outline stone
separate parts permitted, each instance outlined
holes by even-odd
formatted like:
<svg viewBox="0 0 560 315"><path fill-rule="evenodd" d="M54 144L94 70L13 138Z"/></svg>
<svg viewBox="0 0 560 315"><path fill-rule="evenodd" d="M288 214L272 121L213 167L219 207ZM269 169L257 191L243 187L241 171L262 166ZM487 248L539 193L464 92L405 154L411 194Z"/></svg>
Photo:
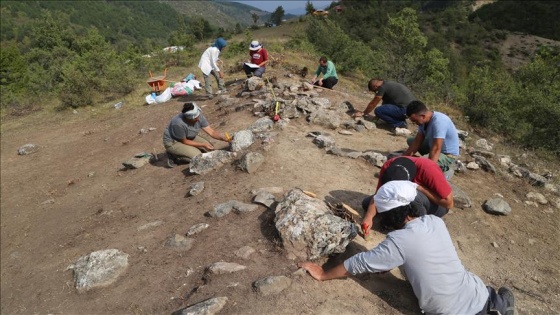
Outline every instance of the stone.
<svg viewBox="0 0 560 315"><path fill-rule="evenodd" d="M205 230L209 227L209 224L205 223L200 223L193 226L188 230L186 234L187 236L191 236L199 233Z"/></svg>
<svg viewBox="0 0 560 315"><path fill-rule="evenodd" d="M353 135L353 133L347 130L339 130L338 133L342 135Z"/></svg>
<svg viewBox="0 0 560 315"><path fill-rule="evenodd" d="M202 180L201 182L197 182L192 184L189 190L189 196L195 196L199 194L203 191L205 187L205 184Z"/></svg>
<svg viewBox="0 0 560 315"><path fill-rule="evenodd" d="M317 106L318 106L319 109L327 109L331 107L330 100L327 98L315 98L311 99L311 102Z"/></svg>
<svg viewBox="0 0 560 315"><path fill-rule="evenodd" d="M236 152L246 149L251 146L254 142L253 132L250 130L242 130L235 133L234 134L233 139L230 144L231 146L231 151ZM268 119L266 118L260 118L263 119Z"/></svg>
<svg viewBox="0 0 560 315"><path fill-rule="evenodd" d="M365 129L370 130L372 130L377 129L376 125L373 123L362 118L359 118L357 121L357 122L359 125L363 125Z"/></svg>
<svg viewBox="0 0 560 315"><path fill-rule="evenodd" d="M253 284L253 285L258 293L264 296L274 295L278 294L290 286L292 281L291 279L285 276L270 276L256 281Z"/></svg>
<svg viewBox="0 0 560 315"><path fill-rule="evenodd" d="M249 152L243 156L240 160L239 166L241 170L245 171L250 174L251 174L257 171L260 166L264 163L265 159L265 157L261 154L257 152Z"/></svg>
<svg viewBox="0 0 560 315"><path fill-rule="evenodd" d="M285 191L283 187L262 187L264 188L260 188L252 190L251 193L254 197L262 192L267 192L273 195L283 195Z"/></svg>
<svg viewBox="0 0 560 315"><path fill-rule="evenodd" d="M329 148L335 145L335 140L327 136L320 135L313 139L313 143L317 145L320 148Z"/></svg>
<svg viewBox="0 0 560 315"><path fill-rule="evenodd" d="M214 298L210 298L194 305L179 310L172 313L172 315L214 315L220 312L227 302L229 298L225 297L218 297Z"/></svg>
<svg viewBox="0 0 560 315"><path fill-rule="evenodd" d="M450 183L451 187L452 187L453 195L454 207L462 209L469 208L473 207L472 206L472 202L470 198L463 189L452 183Z"/></svg>
<svg viewBox="0 0 560 315"><path fill-rule="evenodd" d="M211 274L215 274L218 275L222 274L233 273L239 271L244 270L247 268L246 266L234 263L222 262L217 262L212 264L207 268L207 272Z"/></svg>
<svg viewBox="0 0 560 315"><path fill-rule="evenodd" d="M283 107L281 112L281 116L282 118L286 118L293 119L298 118L301 116L300 113L295 106L288 105Z"/></svg>
<svg viewBox="0 0 560 315"><path fill-rule="evenodd" d="M545 177L532 172L525 168L514 164L510 162L509 171L518 177L526 178L532 186L543 186L549 181Z"/></svg>
<svg viewBox="0 0 560 315"><path fill-rule="evenodd" d="M142 231L143 230L148 229L162 225L164 222L161 220L156 220L143 225L137 228L138 231Z"/></svg>
<svg viewBox="0 0 560 315"><path fill-rule="evenodd" d="M458 135L461 140L465 141L468 136L468 132L466 131L461 130L457 129L457 131Z"/></svg>
<svg viewBox="0 0 560 315"><path fill-rule="evenodd" d="M314 86L313 88L313 85L308 82L304 81L302 85L303 86L303 90L305 91L309 90L313 90Z"/></svg>
<svg viewBox="0 0 560 315"><path fill-rule="evenodd" d="M255 203L257 203L265 206L265 207L269 208L276 202L275 197L274 195L266 191L262 191L260 192L254 196L253 201Z"/></svg>
<svg viewBox="0 0 560 315"><path fill-rule="evenodd" d="M397 136L402 136L406 137L412 134L412 133L409 129L405 128L397 128L399 127L395 128L394 133Z"/></svg>
<svg viewBox="0 0 560 315"><path fill-rule="evenodd" d="M356 124L354 127L354 129L358 132L362 132L366 131L366 127L363 125Z"/></svg>
<svg viewBox="0 0 560 315"><path fill-rule="evenodd" d="M274 121L266 117L262 117L264 118L260 118L251 125L248 129L252 131L253 133L262 132L266 131L271 130L274 128Z"/></svg>
<svg viewBox="0 0 560 315"><path fill-rule="evenodd" d="M380 153L375 152L371 151L367 151L362 153L361 157L371 164L378 167L382 167L385 162L387 161L387 157Z"/></svg>
<svg viewBox="0 0 560 315"><path fill-rule="evenodd" d="M292 189L285 195L283 200L278 203L275 210L275 225L283 241L283 245L289 258L294 259L311 260L337 253L343 253L350 241L356 237L357 233L357 229L355 225L333 214L326 204L322 201L308 196L301 189Z"/></svg>
<svg viewBox="0 0 560 315"><path fill-rule="evenodd" d="M476 141L475 144L477 147L482 148L485 150L490 151L493 149L493 145L489 144L487 140L482 138Z"/></svg>
<svg viewBox="0 0 560 315"><path fill-rule="evenodd" d="M68 266L67 270L73 270L75 286L79 291L86 291L95 288L104 287L114 283L121 274L125 271L128 266L128 254L116 249L108 249L104 250L96 251L81 257L72 265Z"/></svg>
<svg viewBox="0 0 560 315"><path fill-rule="evenodd" d="M255 249L249 246L244 246L234 252L235 255L243 259L249 259L252 254L255 253Z"/></svg>
<svg viewBox="0 0 560 315"><path fill-rule="evenodd" d="M150 160L151 156L151 154L147 154L147 156L141 157L134 157L121 164L126 167L128 169L138 169L148 164Z"/></svg>
<svg viewBox="0 0 560 315"><path fill-rule="evenodd" d="M496 169L487 159L482 156L478 155L472 155L475 160L476 163L485 171L493 173L496 173Z"/></svg>
<svg viewBox="0 0 560 315"><path fill-rule="evenodd" d="M469 162L466 166L466 168L472 170L476 170L480 169L480 167L476 162L472 161L473 162Z"/></svg>
<svg viewBox="0 0 560 315"><path fill-rule="evenodd" d="M499 154L498 159L501 165L505 167L509 167L512 161L511 162L511 157L506 155L500 155Z"/></svg>
<svg viewBox="0 0 560 315"><path fill-rule="evenodd" d="M327 154L330 154L343 157L347 157L355 159L360 157L362 156L362 152L353 150L351 149L343 148L339 148L335 146L327 148Z"/></svg>
<svg viewBox="0 0 560 315"><path fill-rule="evenodd" d="M308 118L309 122L315 124L331 129L337 129L340 125L342 120L339 113L335 111L325 110L321 109L311 113Z"/></svg>
<svg viewBox="0 0 560 315"><path fill-rule="evenodd" d="M511 212L511 208L510 206L504 199L500 198L491 198L493 199L486 200L483 205L483 209L488 213L492 214L505 215L509 215Z"/></svg>
<svg viewBox="0 0 560 315"><path fill-rule="evenodd" d="M245 81L244 84L244 89L248 91L253 91L262 89L264 87L264 83L263 79L259 77L253 76Z"/></svg>
<svg viewBox="0 0 560 315"><path fill-rule="evenodd" d="M228 214L232 211L239 213L246 212L250 212L254 211L258 209L257 205L243 203L236 200L230 200L226 202L218 205L214 207L214 209L206 213L211 217L219 218Z"/></svg>
<svg viewBox="0 0 560 315"><path fill-rule="evenodd" d="M191 161L189 168L191 173L198 174L205 174L217 169L221 168L224 164L232 161L237 155L235 152L230 152L223 150L215 150L215 151L204 153L200 155L195 156Z"/></svg>
<svg viewBox="0 0 560 315"><path fill-rule="evenodd" d="M166 240L165 246L184 250L188 250L192 247L194 240L179 234L175 234L171 236Z"/></svg>
<svg viewBox="0 0 560 315"><path fill-rule="evenodd" d="M26 155L38 152L40 148L40 146L35 144L26 144L22 146L17 150L18 155Z"/></svg>
<svg viewBox="0 0 560 315"><path fill-rule="evenodd" d="M526 197L531 200L535 200L537 202L542 205L544 205L548 204L548 202L546 198L540 193L534 192L530 192L526 194Z"/></svg>

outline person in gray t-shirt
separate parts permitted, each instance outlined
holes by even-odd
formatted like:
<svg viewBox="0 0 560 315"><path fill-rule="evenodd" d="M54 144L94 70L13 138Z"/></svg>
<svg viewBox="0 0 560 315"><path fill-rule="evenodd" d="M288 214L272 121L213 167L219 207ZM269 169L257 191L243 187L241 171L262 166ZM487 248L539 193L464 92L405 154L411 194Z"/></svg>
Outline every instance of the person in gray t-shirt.
<svg viewBox="0 0 560 315"><path fill-rule="evenodd" d="M309 262L298 264L317 280L326 280L344 277L361 273L380 273L401 266L417 297L420 308L427 314L492 314L491 311L498 311L502 314L509 315L515 314L514 295L508 288L502 287L496 292L493 288L485 286L480 278L465 269L458 256L448 231L442 219L432 215L418 216L417 210L411 202L415 199L417 192L416 184L409 181L391 181L381 186L374 198L383 225L390 226L396 230L389 233L384 241L369 251L357 254L335 267L326 271L319 265Z"/></svg>
<svg viewBox="0 0 560 315"><path fill-rule="evenodd" d="M395 128L407 128L406 117L406 108L415 98L411 91L404 85L394 81L378 79L371 79L368 84L368 89L376 94L372 101L367 106L363 112L358 111L353 115L356 117L367 115L374 111L375 116L390 124ZM380 102L382 106L377 106Z"/></svg>
<svg viewBox="0 0 560 315"><path fill-rule="evenodd" d="M209 124L199 107L193 102L184 103L182 113L174 116L163 134L163 144L170 159L179 164L189 163L192 157L214 149L213 145L205 139L198 135L201 129L214 139L229 142L233 139L227 133L223 134L213 129Z"/></svg>

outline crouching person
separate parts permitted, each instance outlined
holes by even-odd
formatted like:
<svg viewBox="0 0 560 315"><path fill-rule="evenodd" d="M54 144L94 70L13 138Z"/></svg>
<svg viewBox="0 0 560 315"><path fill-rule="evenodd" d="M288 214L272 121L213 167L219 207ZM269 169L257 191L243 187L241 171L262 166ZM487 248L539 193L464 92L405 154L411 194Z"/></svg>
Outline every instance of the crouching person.
<svg viewBox="0 0 560 315"><path fill-rule="evenodd" d="M232 140L229 135L220 133L211 127L199 107L193 102L187 102L184 105L181 113L172 118L168 126L165 130L163 136L163 143L168 155L168 166L173 167L174 163L181 164L186 164L190 162L192 158L203 153L214 149L213 145L205 139L198 135L201 129L214 139L228 142Z"/></svg>
<svg viewBox="0 0 560 315"><path fill-rule="evenodd" d="M408 181L392 181L383 185L374 197L382 224L393 228L384 241L369 251L357 254L335 267L326 271L319 265L309 262L302 262L299 266L307 270L312 277L318 280L326 280L344 277L361 273L378 273L388 271L396 267L402 266L417 298L420 307L425 314L492 314L515 315L514 295L508 288L502 287L497 292L491 287L486 287L479 277L467 271L460 261L446 226L442 219L433 215L419 216L416 207L412 204L417 194L416 184Z"/></svg>

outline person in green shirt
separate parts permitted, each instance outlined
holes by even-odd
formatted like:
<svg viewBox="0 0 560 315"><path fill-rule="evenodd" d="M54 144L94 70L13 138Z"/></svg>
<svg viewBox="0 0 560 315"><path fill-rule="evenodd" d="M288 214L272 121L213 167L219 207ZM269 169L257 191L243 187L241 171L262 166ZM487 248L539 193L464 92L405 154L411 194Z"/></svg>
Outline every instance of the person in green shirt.
<svg viewBox="0 0 560 315"><path fill-rule="evenodd" d="M314 76L311 81L312 84L326 88L331 89L337 84L338 78L335 67L333 62L327 59L326 57L322 56L319 60L319 66ZM319 79L319 77L322 73L323 75L322 79Z"/></svg>

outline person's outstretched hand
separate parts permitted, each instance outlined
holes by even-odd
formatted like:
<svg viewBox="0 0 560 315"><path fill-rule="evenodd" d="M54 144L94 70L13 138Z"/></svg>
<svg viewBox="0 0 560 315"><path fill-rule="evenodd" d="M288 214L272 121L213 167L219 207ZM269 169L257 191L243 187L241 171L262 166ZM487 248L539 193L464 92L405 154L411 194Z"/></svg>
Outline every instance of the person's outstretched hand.
<svg viewBox="0 0 560 315"><path fill-rule="evenodd" d="M308 262L304 262L302 263L298 263L298 267L305 269L311 276L317 280L321 281L324 273L324 269L320 266L314 263Z"/></svg>
<svg viewBox="0 0 560 315"><path fill-rule="evenodd" d="M214 146L212 144L208 143L204 143L203 148L209 151L214 150Z"/></svg>

